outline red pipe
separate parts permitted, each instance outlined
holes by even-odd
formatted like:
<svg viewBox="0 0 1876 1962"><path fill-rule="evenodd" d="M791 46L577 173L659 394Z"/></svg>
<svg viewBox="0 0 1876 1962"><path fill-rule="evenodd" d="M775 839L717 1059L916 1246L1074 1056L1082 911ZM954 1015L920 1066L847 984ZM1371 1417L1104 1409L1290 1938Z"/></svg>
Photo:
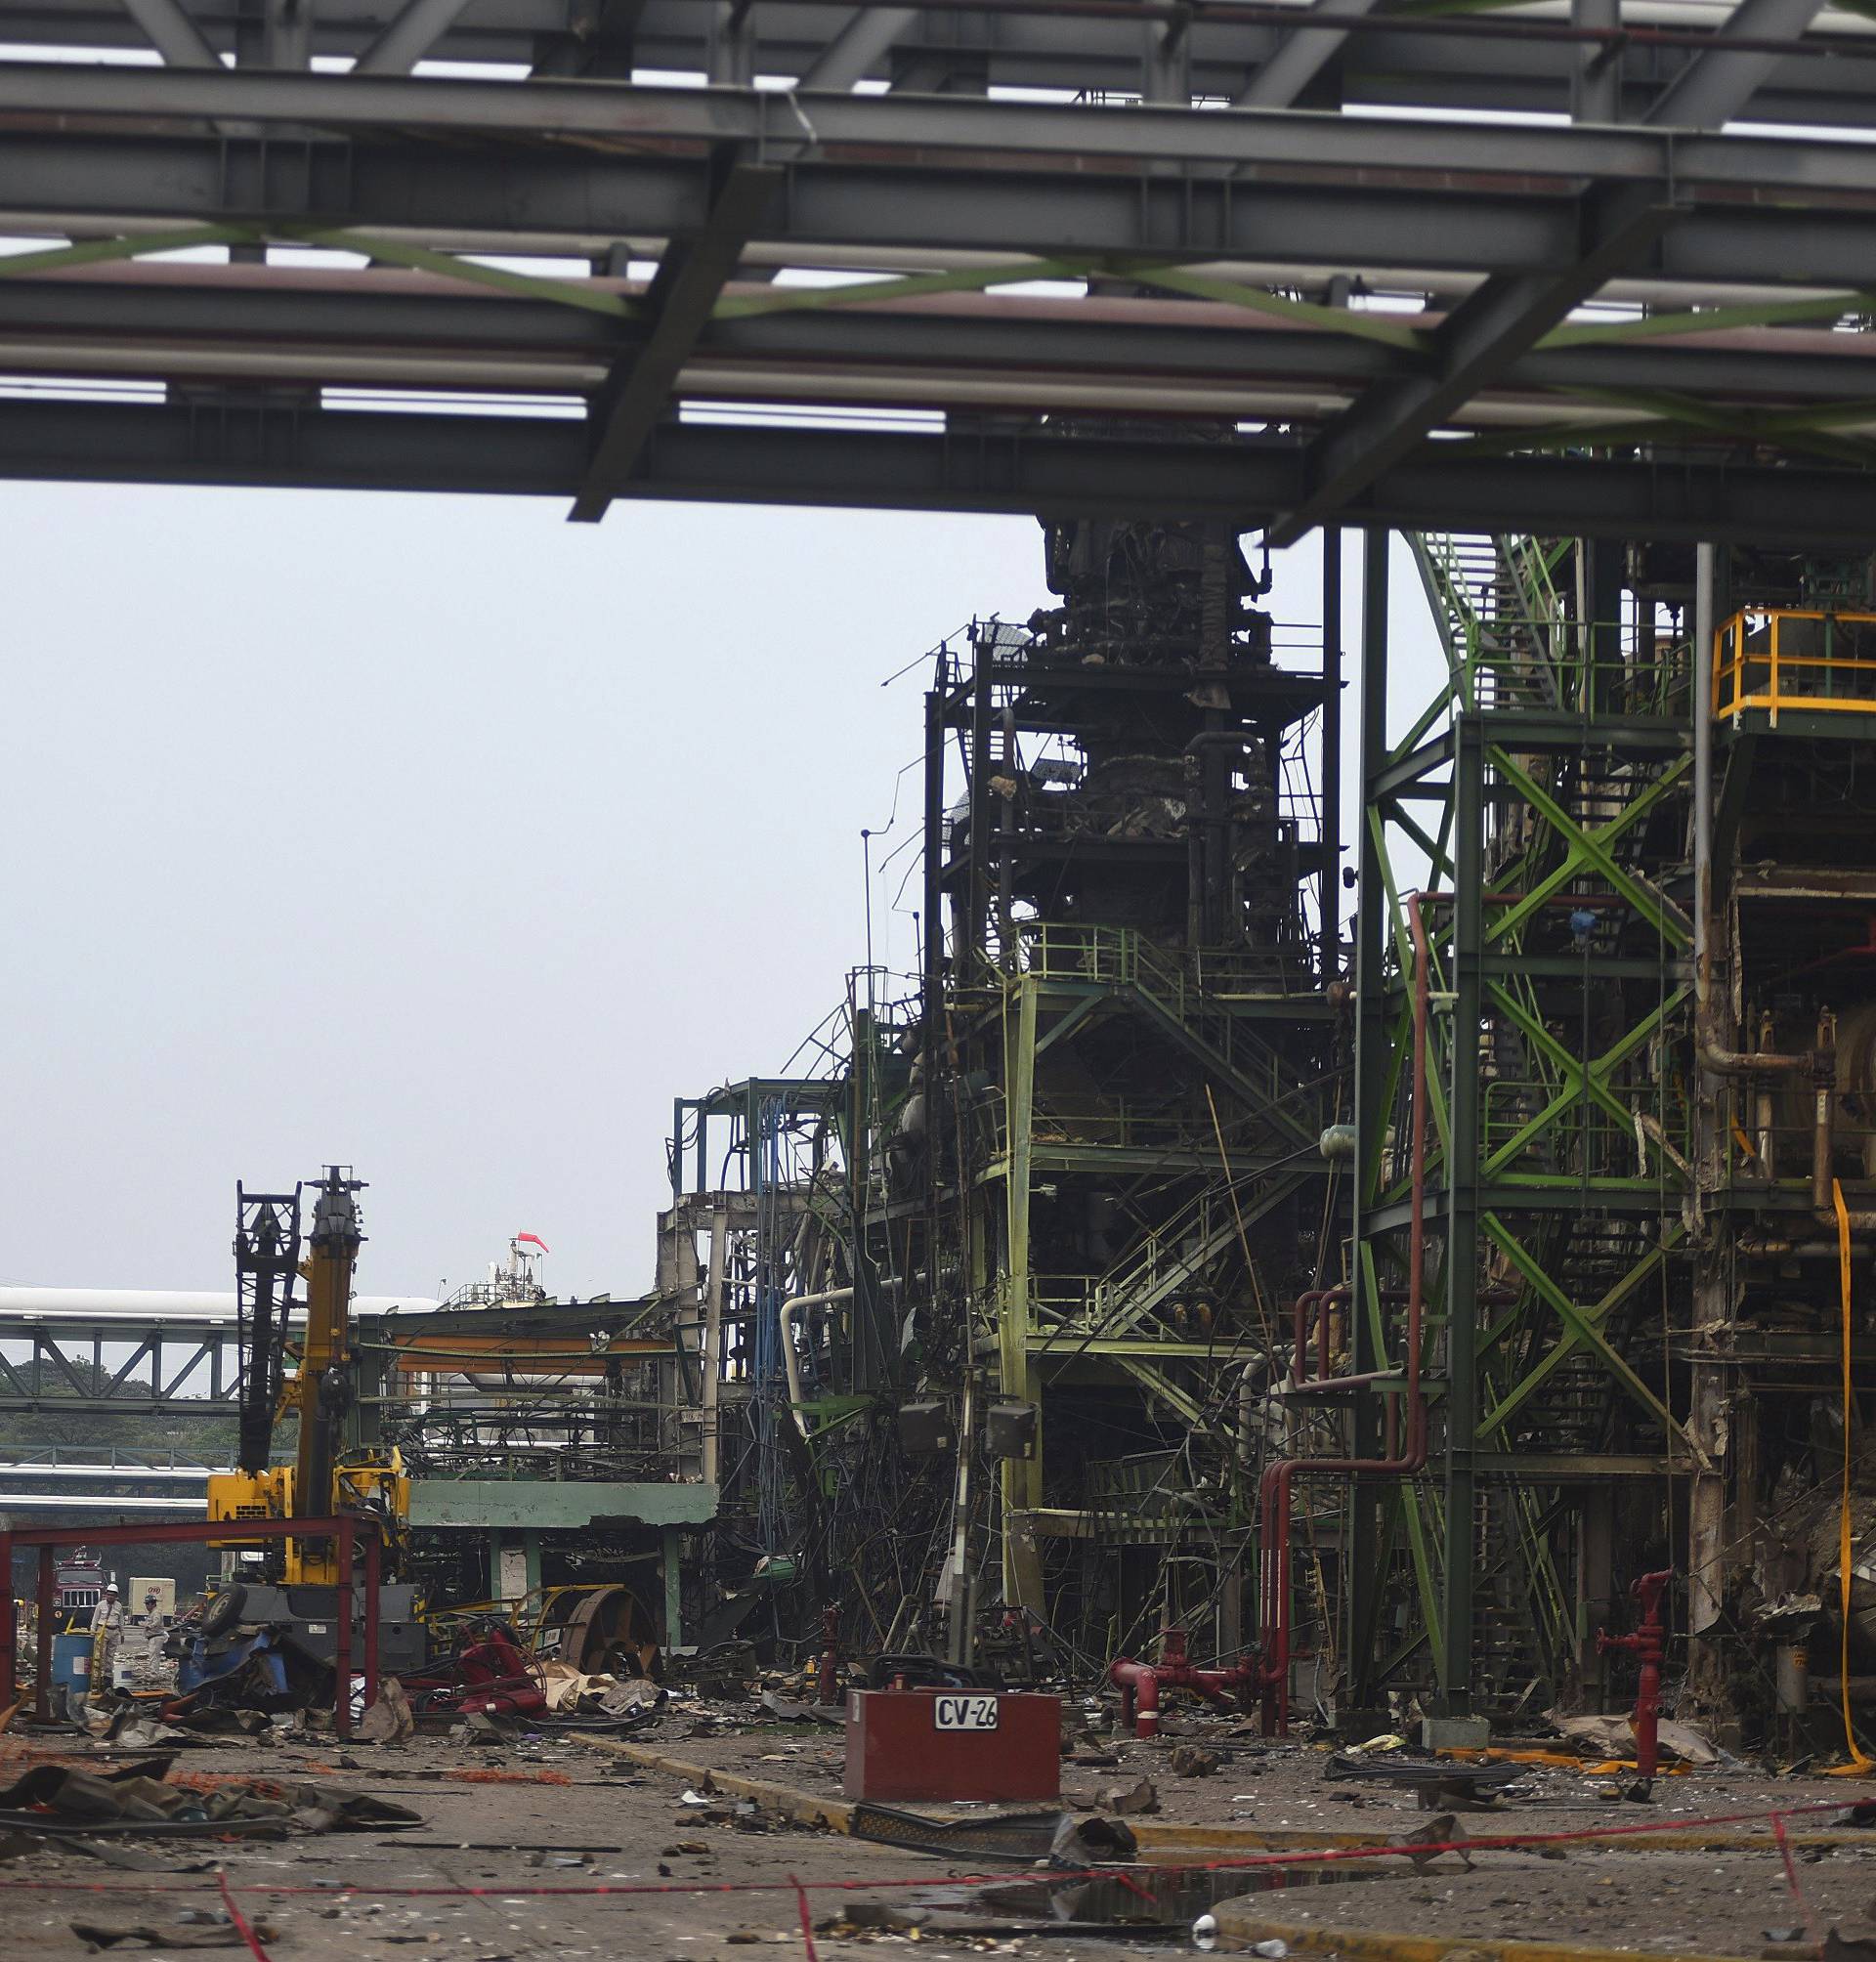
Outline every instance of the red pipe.
<svg viewBox="0 0 1876 1962"><path fill-rule="evenodd" d="M1404 1400L1407 1406L1406 1447L1397 1448L1399 1429L1391 1398L1387 1409L1386 1455L1379 1459L1318 1458L1282 1460L1267 1469L1260 1484L1259 1507L1262 1525L1259 1565L1261 1718L1264 1734L1287 1735L1290 1657L1290 1548L1292 1485L1297 1476L1331 1473L1409 1477L1425 1467L1428 1454L1427 1405L1421 1390L1421 1354L1424 1308L1428 1023L1430 1001L1430 953L1422 909L1426 902L1449 896L1418 892L1408 898L1407 909L1416 958L1413 1038L1410 1256L1406 1309ZM1339 1385L1372 1381L1387 1371L1333 1380ZM1296 1374L1300 1377L1302 1350L1299 1343ZM1303 1326L1300 1301L1298 1326Z"/></svg>
<svg viewBox="0 0 1876 1962"><path fill-rule="evenodd" d="M1122 1690L1122 1725L1132 1727L1139 1738L1152 1738L1159 1733L1160 1691L1163 1687L1187 1689L1222 1706L1231 1691L1247 1697L1258 1682L1258 1671L1244 1658L1228 1669L1201 1669L1189 1663L1185 1630L1171 1626L1161 1630L1161 1653L1158 1662L1144 1663L1124 1655L1110 1664L1109 1680Z"/></svg>
<svg viewBox="0 0 1876 1962"><path fill-rule="evenodd" d="M840 1702L839 1680L840 1666L839 1643L839 1610L837 1606L824 1607L823 1624L823 1648L819 1659L817 1682L817 1702L822 1706L833 1706Z"/></svg>
<svg viewBox="0 0 1876 1962"><path fill-rule="evenodd" d="M1642 1781L1652 1780L1658 1768L1658 1726L1662 1665L1666 1634L1662 1611L1663 1595L1674 1577L1672 1568L1643 1574L1632 1584L1631 1592L1641 1607L1642 1619L1635 1632L1615 1638L1599 1629L1597 1640L1599 1653L1622 1650L1637 1655L1641 1665L1637 1698L1631 1721L1636 1739L1638 1771Z"/></svg>

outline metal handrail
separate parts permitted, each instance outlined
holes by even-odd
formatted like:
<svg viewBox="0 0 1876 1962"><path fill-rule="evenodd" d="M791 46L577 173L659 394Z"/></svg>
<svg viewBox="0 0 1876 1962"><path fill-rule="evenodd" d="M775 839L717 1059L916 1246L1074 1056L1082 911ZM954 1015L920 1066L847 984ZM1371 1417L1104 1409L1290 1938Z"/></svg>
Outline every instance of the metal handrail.
<svg viewBox="0 0 1876 1962"><path fill-rule="evenodd" d="M1781 711L1792 710L1846 714L1876 714L1876 682L1839 691L1828 686L1837 679L1876 673L1876 614L1791 608L1748 608L1737 611L1715 630L1712 712L1718 718L1735 716L1748 709L1764 709L1775 729ZM1788 630L1798 621L1822 621L1823 649L1788 645ZM1847 627L1850 646L1868 645L1872 655L1839 654L1835 645ZM1821 677L1828 692L1815 693L1815 683L1788 686L1798 674Z"/></svg>

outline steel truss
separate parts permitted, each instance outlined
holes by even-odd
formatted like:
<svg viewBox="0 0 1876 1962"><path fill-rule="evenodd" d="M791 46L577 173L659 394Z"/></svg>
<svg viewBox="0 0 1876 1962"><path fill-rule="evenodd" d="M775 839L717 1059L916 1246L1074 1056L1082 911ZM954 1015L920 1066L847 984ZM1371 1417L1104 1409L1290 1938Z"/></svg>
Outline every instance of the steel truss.
<svg viewBox="0 0 1876 1962"><path fill-rule="evenodd" d="M1356 1535L1378 1547L1377 1573L1404 1547L1416 1625L1386 1628L1383 1599L1355 1562L1347 1598L1357 1705L1419 1672L1450 1715L1540 1709L1596 1671L1581 1603L1608 1599L1610 1576L1586 1571L1585 1510L1607 1508L1610 1460L1663 1481L1690 1449L1662 1371L1670 1270L1684 1254L1691 1172L1690 1100L1668 1061L1689 1025L1691 926L1680 878L1691 760L1691 676L1686 641L1656 645L1654 625L1623 624L1619 555L1528 537L1421 535L1414 549L1448 660L1443 688L1399 739L1384 734L1378 701L1365 704L1367 809L1358 1017L1368 1054L1358 1065L1366 1128L1355 1269L1354 1368L1399 1357L1403 1319L1378 1289L1404 1270L1412 1180L1404 1153L1380 1144L1391 1118L1406 1137L1416 1003L1429 1019L1425 1228L1433 1243L1421 1364L1436 1386L1435 1442L1427 1472L1360 1500ZM1386 609L1386 540L1370 541L1369 606ZM1386 670L1372 628L1365 690ZM1533 1449L1554 1454L1535 1476L1519 1466Z"/></svg>
<svg viewBox="0 0 1876 1962"><path fill-rule="evenodd" d="M1660 535L1847 537L1872 528L1865 434L1876 422L1857 320L1876 282L1876 162L1853 143L1710 132L1747 111L1864 123L1859 26L1806 0L1753 0L1707 30L1628 22L1604 35L1534 21L1386 22L1389 101L1416 107L1568 107L1575 126L1406 121L1364 114L1370 26L1357 4L1301 27L1307 9L1224 4L1087 22L1044 3L995 9L416 0L249 22L212 0L46 0L0 9L18 44L158 49L164 66L0 63L0 225L64 241L0 264L0 470L24 477L492 490L562 496L587 521L626 495L1046 512L1225 515L1287 539L1337 512L1368 521ZM414 72L426 53L473 62L526 51L527 80ZM1236 428L1202 463L1164 437L1169 416ZM157 255L189 244L227 247L232 263L180 266ZM1080 100L1001 100L1018 75ZM1614 299L1650 315L1583 317L1584 303ZM712 85L646 85L671 64ZM1407 312L1365 305L1359 284L1401 296ZM357 256L289 267L282 247ZM832 285L776 279L791 268L835 275ZM1065 416L1132 426L1070 435ZM344 52L353 73L308 66ZM1440 51L1394 66L1403 44Z"/></svg>
<svg viewBox="0 0 1876 1962"><path fill-rule="evenodd" d="M1387 538L1367 538L1356 1022L1357 1208L1344 1358L1310 1393L1339 1402L1354 1456L1377 1459L1387 1405L1403 1398L1415 1213L1428 1245L1420 1359L1430 1443L1424 1462L1343 1484L1327 1514L1348 1551L1341 1594L1349 1703L1370 1711L1391 1690L1421 1686L1448 1717L1532 1715L1601 1681L1593 1629L1619 1597L1642 1545L1690 1575L1691 1686L1713 1708L1769 1722L1769 1698L1750 1686L1752 1641L1780 1561L1797 1559L1768 1493L1817 1474L1790 1440L1831 1388L1839 1309L1828 1195L1837 1176L1858 1234L1868 1227L1861 1089L1813 1110L1810 1084L1838 1081L1832 1002L1865 1015L1848 908L1871 888L1864 871L1806 871L1848 849L1812 783L1836 781L1870 729L1854 614L1787 613L1812 704L1771 728L1771 709L1740 709L1704 758L1714 722L1693 602L1692 557L1630 556L1577 540L1416 534L1413 551L1448 661L1441 688L1404 731L1386 722ZM1718 816L1704 821L1720 872L1703 893L1695 876L1696 771L1709 767ZM1706 903L1727 994L1698 1013L1697 917ZM1868 1340L1842 1307L1843 1368L1865 1365ZM1791 562L1746 561L1733 579L1792 581ZM1741 672L1770 673L1771 625ZM1416 1018L1426 1020L1426 1084L1416 1090ZM1424 1095L1426 1145L1415 1180L1415 1101Z"/></svg>

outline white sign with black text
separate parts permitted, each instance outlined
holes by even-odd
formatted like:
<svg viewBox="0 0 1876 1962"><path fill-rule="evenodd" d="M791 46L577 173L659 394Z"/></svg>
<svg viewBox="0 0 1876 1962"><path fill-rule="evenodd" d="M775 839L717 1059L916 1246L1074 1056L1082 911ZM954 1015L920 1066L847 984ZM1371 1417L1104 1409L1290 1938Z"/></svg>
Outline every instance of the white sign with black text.
<svg viewBox="0 0 1876 1962"><path fill-rule="evenodd" d="M999 1728L999 1700L995 1695L940 1694L934 1700L934 1728L941 1730L990 1731Z"/></svg>

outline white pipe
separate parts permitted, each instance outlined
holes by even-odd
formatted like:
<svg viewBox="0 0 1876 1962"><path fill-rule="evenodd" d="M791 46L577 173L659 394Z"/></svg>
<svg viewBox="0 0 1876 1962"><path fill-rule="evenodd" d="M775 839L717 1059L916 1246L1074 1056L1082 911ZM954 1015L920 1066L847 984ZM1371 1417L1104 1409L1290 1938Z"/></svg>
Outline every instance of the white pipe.
<svg viewBox="0 0 1876 1962"><path fill-rule="evenodd" d="M67 1493L63 1494L0 1493L0 1516L8 1513L51 1510L93 1512L114 1514L136 1511L158 1511L168 1513L207 1513L207 1497L93 1497Z"/></svg>
<svg viewBox="0 0 1876 1962"><path fill-rule="evenodd" d="M0 367L69 377L109 376L155 380L178 375L302 379L333 386L431 387L521 393L541 392L569 395L597 388L605 379L607 368L596 363L357 354L322 346L254 349L125 340L107 342L0 341Z"/></svg>
<svg viewBox="0 0 1876 1962"><path fill-rule="evenodd" d="M779 1312L779 1323L791 1410L797 1429L804 1439L809 1433L801 1410L803 1398L800 1365L792 1341L792 1319L797 1312L809 1307L851 1300L855 1290L850 1287L790 1298L783 1303Z"/></svg>
<svg viewBox="0 0 1876 1962"><path fill-rule="evenodd" d="M1353 398L1346 391L1232 387L1166 381L1131 383L1069 374L1051 381L1025 374L1004 379L994 371L941 372L883 369L841 374L816 369L761 369L733 365L693 364L680 372L678 392L694 397L718 396L759 401L848 402L889 405L1003 405L1013 406L1107 409L1115 412L1328 419L1348 406ZM1470 401L1450 417L1447 427L1627 424L1637 420L1637 410L1531 396L1497 396Z"/></svg>
<svg viewBox="0 0 1876 1962"><path fill-rule="evenodd" d="M728 1216L720 1207L711 1214L705 1305L705 1324L703 1350L702 1412L702 1471L704 1482L714 1485L720 1477L720 1396L722 1358L722 1327L727 1251Z"/></svg>
<svg viewBox="0 0 1876 1962"><path fill-rule="evenodd" d="M858 404L885 407L1005 406L1119 413L1327 420L1349 406L1346 391L1277 389L1175 381L1129 382L1064 372L1049 380L979 370L964 372L881 368L843 373L813 365L796 368L720 363L687 365L677 376L676 391L683 396L808 405ZM261 352L143 347L78 349L72 345L0 341L0 373L34 372L68 381L91 375L125 375L153 382L184 375L278 377L331 387L575 395L598 387L604 370L592 365L461 362L335 355L325 350ZM1632 409L1531 397L1473 399L1450 419L1453 427L1627 424L1636 418ZM1841 424L1840 433L1855 434L1871 425Z"/></svg>
<svg viewBox="0 0 1876 1962"><path fill-rule="evenodd" d="M146 1321L167 1319L235 1322L238 1306L234 1293L80 1288L53 1288L0 1284L0 1318L18 1319L38 1317L102 1321L115 1319ZM411 1296L355 1297L351 1306L356 1314L378 1314L396 1311L430 1311L440 1306L436 1299Z"/></svg>

